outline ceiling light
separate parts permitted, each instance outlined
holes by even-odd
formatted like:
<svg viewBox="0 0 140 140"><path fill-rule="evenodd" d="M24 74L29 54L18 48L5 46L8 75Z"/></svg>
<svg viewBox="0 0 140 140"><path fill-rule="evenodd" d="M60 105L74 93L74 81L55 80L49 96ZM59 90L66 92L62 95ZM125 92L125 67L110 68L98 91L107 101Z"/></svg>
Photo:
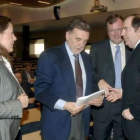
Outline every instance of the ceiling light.
<svg viewBox="0 0 140 140"><path fill-rule="evenodd" d="M97 11L106 12L107 11L107 7L103 5L100 5L100 0L94 0L94 7L93 5L90 11L91 12L93 12L97 10Z"/></svg>
<svg viewBox="0 0 140 140"><path fill-rule="evenodd" d="M22 4L10 2L9 4L13 5L22 6Z"/></svg>
<svg viewBox="0 0 140 140"><path fill-rule="evenodd" d="M39 1L37 2L45 4L51 4L49 2Z"/></svg>

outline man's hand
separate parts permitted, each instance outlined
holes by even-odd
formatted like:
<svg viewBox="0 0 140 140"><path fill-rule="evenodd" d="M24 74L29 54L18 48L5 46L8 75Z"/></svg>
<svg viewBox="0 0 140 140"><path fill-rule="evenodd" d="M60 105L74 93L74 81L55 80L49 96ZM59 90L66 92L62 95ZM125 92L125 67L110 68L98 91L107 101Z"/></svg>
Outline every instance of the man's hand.
<svg viewBox="0 0 140 140"><path fill-rule="evenodd" d="M102 105L103 101L103 96L102 94L99 98L91 100L89 103L89 105L91 105L98 106L98 107Z"/></svg>
<svg viewBox="0 0 140 140"><path fill-rule="evenodd" d="M105 80L101 79L98 83L98 86L100 90L105 90L105 97L109 95L109 88L111 88L111 87Z"/></svg>
<svg viewBox="0 0 140 140"><path fill-rule="evenodd" d="M134 119L134 118L130 112L129 108L127 109L125 109L122 113L122 115L125 119L130 120Z"/></svg>
<svg viewBox="0 0 140 140"><path fill-rule="evenodd" d="M109 88L109 92L110 91L108 96L106 98L107 101L113 102L117 101L117 100L122 98L122 90L121 89L113 88Z"/></svg>
<svg viewBox="0 0 140 140"><path fill-rule="evenodd" d="M72 115L76 115L82 111L84 109L85 105L82 105L78 107L76 106L75 102L66 102L65 106L64 104L64 109L71 113Z"/></svg>
<svg viewBox="0 0 140 140"><path fill-rule="evenodd" d="M18 98L21 102L22 106L22 108L26 108L28 105L29 100L27 95L24 93L23 93L19 96L18 96L17 100Z"/></svg>
<svg viewBox="0 0 140 140"><path fill-rule="evenodd" d="M29 98L29 103L34 103L35 102L35 98L33 97L31 98Z"/></svg>

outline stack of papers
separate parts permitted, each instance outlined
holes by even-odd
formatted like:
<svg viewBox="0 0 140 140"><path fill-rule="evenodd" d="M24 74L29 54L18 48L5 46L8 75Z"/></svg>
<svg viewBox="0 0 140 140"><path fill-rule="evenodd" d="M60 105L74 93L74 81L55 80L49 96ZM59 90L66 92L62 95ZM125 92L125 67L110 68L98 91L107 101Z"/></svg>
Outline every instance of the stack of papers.
<svg viewBox="0 0 140 140"><path fill-rule="evenodd" d="M99 98L100 95L104 95L105 93L105 91L104 90L100 90L100 91L93 93L87 96L81 97L78 98L76 102L76 106L81 106L79 105L85 104L86 105L85 108L89 106L88 102L89 104L89 100L90 101L94 99Z"/></svg>

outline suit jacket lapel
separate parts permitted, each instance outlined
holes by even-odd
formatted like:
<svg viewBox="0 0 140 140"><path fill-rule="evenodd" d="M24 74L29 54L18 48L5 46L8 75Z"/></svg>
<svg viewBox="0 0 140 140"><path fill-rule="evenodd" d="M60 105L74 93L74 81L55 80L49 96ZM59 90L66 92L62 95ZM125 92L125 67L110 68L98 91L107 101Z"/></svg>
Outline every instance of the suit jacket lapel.
<svg viewBox="0 0 140 140"><path fill-rule="evenodd" d="M125 48L126 60L125 58L126 62L127 65L127 63L129 58L131 54L131 53L130 49L126 46L125 47Z"/></svg>
<svg viewBox="0 0 140 140"><path fill-rule="evenodd" d="M87 57L85 57L84 53L81 53L82 58L85 70L86 78L86 84L85 91L85 95L87 95L88 91L87 92L88 88L89 90L88 85L91 85L89 83L90 81L89 80L91 76L90 74L91 74L89 70L89 64L88 66L89 62L88 64L87 60L88 62Z"/></svg>
<svg viewBox="0 0 140 140"><path fill-rule="evenodd" d="M123 70L122 75L122 82L123 80L123 73L124 73L126 68L132 60L133 56L135 56L135 52L139 49L140 49L140 44L138 44L138 46L134 49L136 50L134 50L131 52L130 52L128 47L126 47L126 64Z"/></svg>
<svg viewBox="0 0 140 140"><path fill-rule="evenodd" d="M8 74L6 75L9 75L13 81L13 82L17 83L15 84L19 87L21 94L23 91L23 89L22 88L15 78L5 65L4 62L0 61L2 63L3 67L4 68L6 73Z"/></svg>
<svg viewBox="0 0 140 140"><path fill-rule="evenodd" d="M135 54L135 53L139 48L140 50L140 43L139 43L136 48L132 51L132 53L127 54L129 53L126 54L127 58L125 58L129 61L126 61L126 66L125 67L130 63L132 58ZM126 49L127 51L128 53L128 48Z"/></svg>
<svg viewBox="0 0 140 140"><path fill-rule="evenodd" d="M106 59L106 60L110 66L111 70L113 70L113 73L115 71L114 66L113 58L111 50L111 47L109 41L110 40L106 40L106 41L103 46L103 50L101 50L101 51L105 57Z"/></svg>
<svg viewBox="0 0 140 140"><path fill-rule="evenodd" d="M66 50L65 45L63 45L62 48L62 53L58 55L60 55L61 56L60 63L61 70L64 76L64 81L65 79L64 83L66 83L66 86L69 92L69 96L70 95L72 100L75 101L76 99L75 93L76 95L75 84L74 75L72 67L68 54Z"/></svg>

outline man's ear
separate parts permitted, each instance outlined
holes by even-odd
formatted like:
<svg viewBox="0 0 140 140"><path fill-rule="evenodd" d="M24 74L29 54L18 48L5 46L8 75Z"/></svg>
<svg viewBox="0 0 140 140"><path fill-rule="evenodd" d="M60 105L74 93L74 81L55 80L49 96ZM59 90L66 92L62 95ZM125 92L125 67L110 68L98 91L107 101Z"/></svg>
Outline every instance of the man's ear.
<svg viewBox="0 0 140 140"><path fill-rule="evenodd" d="M138 29L138 33L140 36L140 26Z"/></svg>
<svg viewBox="0 0 140 140"><path fill-rule="evenodd" d="M69 32L67 30L66 35L66 40L69 40Z"/></svg>
<svg viewBox="0 0 140 140"><path fill-rule="evenodd" d="M0 42L2 38L2 34L0 32Z"/></svg>

